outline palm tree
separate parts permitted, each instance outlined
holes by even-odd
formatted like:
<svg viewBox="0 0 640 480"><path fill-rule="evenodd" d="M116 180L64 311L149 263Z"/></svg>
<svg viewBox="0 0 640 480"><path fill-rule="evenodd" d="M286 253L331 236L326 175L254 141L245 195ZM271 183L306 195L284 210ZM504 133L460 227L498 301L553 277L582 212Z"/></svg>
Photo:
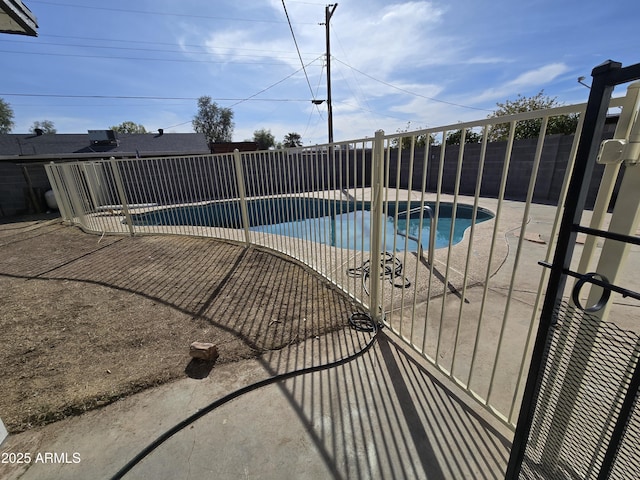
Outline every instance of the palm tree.
<svg viewBox="0 0 640 480"><path fill-rule="evenodd" d="M283 145L285 148L289 148L300 147L304 144L302 144L301 135L295 132L290 132L292 133L289 133L284 136Z"/></svg>

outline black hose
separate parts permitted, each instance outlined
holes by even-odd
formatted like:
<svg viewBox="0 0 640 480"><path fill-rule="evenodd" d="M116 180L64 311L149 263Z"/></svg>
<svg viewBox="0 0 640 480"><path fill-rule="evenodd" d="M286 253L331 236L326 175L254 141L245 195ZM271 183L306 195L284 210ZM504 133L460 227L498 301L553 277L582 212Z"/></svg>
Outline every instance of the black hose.
<svg viewBox="0 0 640 480"><path fill-rule="evenodd" d="M397 288L410 288L411 282L403 274L403 265L401 261L389 252L385 252L380 255L380 278L387 278L392 285ZM362 278L363 289L369 296L369 291L366 284L367 279L370 277L371 273L370 259L363 262L360 267L350 268L346 271L347 275L353 278ZM402 280L399 282L393 280L398 278Z"/></svg>
<svg viewBox="0 0 640 480"><path fill-rule="evenodd" d="M349 324L354 330L373 332L372 337L362 349L349 356L326 364L304 368L281 374L275 375L250 385L241 388L211 403L179 423L160 436L140 452L114 475L110 480L118 480L122 478L147 456L177 433L207 414L230 401L250 392L271 384L297 376L321 371L343 365L357 358L369 350L373 345L382 326L372 319L368 313L356 312L349 316Z"/></svg>

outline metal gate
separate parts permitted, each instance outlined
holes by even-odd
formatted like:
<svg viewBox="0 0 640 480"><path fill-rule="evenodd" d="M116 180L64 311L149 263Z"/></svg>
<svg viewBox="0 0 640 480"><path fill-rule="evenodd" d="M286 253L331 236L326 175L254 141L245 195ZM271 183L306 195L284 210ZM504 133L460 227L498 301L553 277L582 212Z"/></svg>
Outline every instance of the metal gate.
<svg viewBox="0 0 640 480"><path fill-rule="evenodd" d="M640 301L640 293L629 290L619 283L626 258L632 245L640 245L637 231L640 221L640 120L638 114L640 82L628 87L636 100L622 111L615 138L600 144L601 135L614 86L640 79L640 63L623 69L620 63L609 61L593 69L592 85L553 262L542 264L551 270L506 477L535 479L640 478L640 406L638 402L638 388L640 384L640 338L637 317L633 328L620 328L609 314L612 295L620 295L635 302ZM586 192L596 161L607 164L598 202L608 202L611 184L622 167L624 174L609 226L606 230L595 212L589 227L582 224ZM578 233L587 236L577 271L571 268ZM599 239L603 244L596 272L588 272L595 243ZM571 302L563 300L569 276L577 279L567 289ZM590 291L586 302L581 291L589 287Z"/></svg>

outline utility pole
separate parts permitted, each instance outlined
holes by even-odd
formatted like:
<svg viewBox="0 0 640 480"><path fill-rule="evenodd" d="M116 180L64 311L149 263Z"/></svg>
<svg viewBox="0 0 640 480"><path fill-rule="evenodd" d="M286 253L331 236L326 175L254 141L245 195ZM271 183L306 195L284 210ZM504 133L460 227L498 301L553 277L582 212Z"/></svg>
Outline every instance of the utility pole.
<svg viewBox="0 0 640 480"><path fill-rule="evenodd" d="M327 89L328 122L328 142L333 144L333 121L332 110L331 87L331 64L330 41L330 20L338 5L337 3L327 5L325 9L326 46Z"/></svg>

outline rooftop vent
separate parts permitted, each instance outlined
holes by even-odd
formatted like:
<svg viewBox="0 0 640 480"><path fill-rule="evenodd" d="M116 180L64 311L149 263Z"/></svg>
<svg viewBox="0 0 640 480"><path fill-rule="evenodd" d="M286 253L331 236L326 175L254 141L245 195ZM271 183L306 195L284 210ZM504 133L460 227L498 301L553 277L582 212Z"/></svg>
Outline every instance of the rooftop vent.
<svg viewBox="0 0 640 480"><path fill-rule="evenodd" d="M35 128L34 131L35 135L38 136L42 136L44 134L44 130L40 128Z"/></svg>
<svg viewBox="0 0 640 480"><path fill-rule="evenodd" d="M92 145L117 145L117 138L115 130L88 130L89 140Z"/></svg>

